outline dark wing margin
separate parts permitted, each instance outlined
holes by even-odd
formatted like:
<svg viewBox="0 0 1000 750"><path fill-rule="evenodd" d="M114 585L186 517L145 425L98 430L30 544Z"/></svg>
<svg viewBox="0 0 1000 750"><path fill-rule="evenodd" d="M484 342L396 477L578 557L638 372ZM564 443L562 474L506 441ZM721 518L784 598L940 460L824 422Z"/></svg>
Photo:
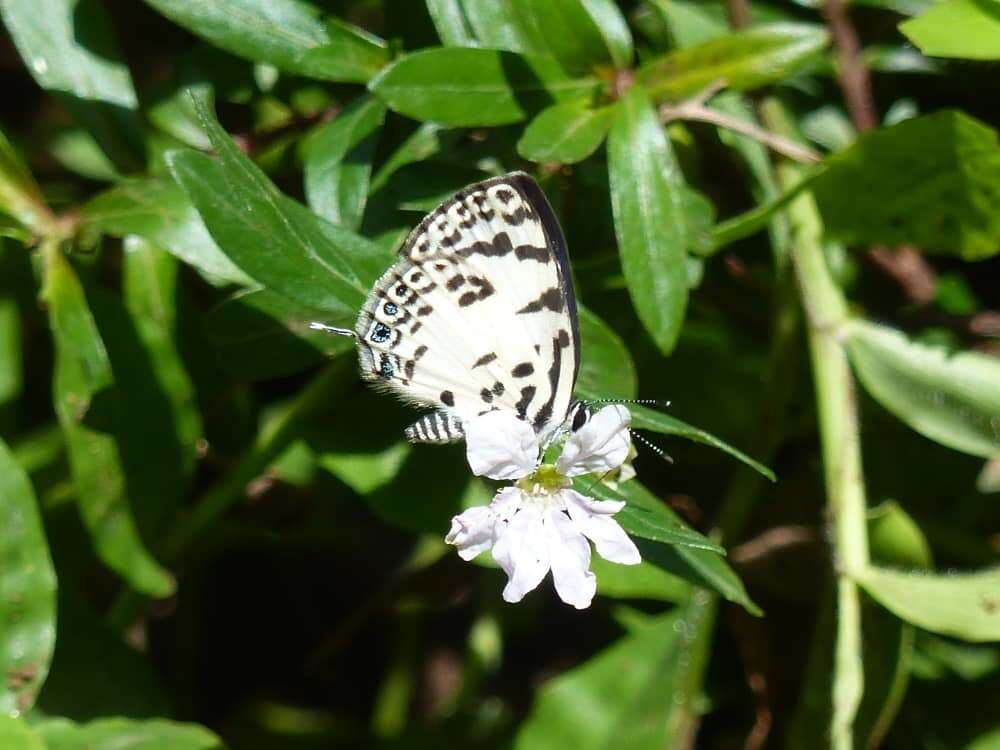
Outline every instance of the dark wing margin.
<svg viewBox="0 0 1000 750"><path fill-rule="evenodd" d="M539 216L548 244L553 250L557 263L560 284L567 302L567 308L571 323L572 346L574 361L572 391L580 368L580 339L577 303L568 253L567 243L558 220L545 193L535 180L524 172L514 172L486 183L505 182L515 185Z"/></svg>

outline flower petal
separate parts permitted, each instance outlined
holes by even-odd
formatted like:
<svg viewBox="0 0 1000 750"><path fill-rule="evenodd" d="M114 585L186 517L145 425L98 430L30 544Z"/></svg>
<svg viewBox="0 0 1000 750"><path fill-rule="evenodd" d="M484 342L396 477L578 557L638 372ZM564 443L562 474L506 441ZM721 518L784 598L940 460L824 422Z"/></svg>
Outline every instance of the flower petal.
<svg viewBox="0 0 1000 750"><path fill-rule="evenodd" d="M501 529L498 540L493 549L494 557L508 575L509 579L503 591L504 600L512 603L520 601L526 594L538 586L549 570L549 542L542 512L537 505L529 504L523 506L505 527Z"/></svg>
<svg viewBox="0 0 1000 750"><path fill-rule="evenodd" d="M590 546L571 520L561 510L549 509L548 514L548 525L550 560L554 584L559 597L566 603L580 610L589 607L596 592L596 576L589 570L590 562Z"/></svg>
<svg viewBox="0 0 1000 750"><path fill-rule="evenodd" d="M612 501L595 501L572 490L564 490L561 494L565 502L569 515L577 529L594 543L598 553L607 560L620 564L633 565L641 562L641 556L637 547L631 539L611 516L623 507L624 503Z"/></svg>
<svg viewBox="0 0 1000 750"><path fill-rule="evenodd" d="M445 539L447 543L456 546L460 557L464 560L471 560L493 545L495 537L495 526L498 522L495 514L491 507L483 506L470 508L452 519L451 527Z"/></svg>
<svg viewBox="0 0 1000 750"><path fill-rule="evenodd" d="M464 424L468 462L474 474L500 480L518 479L531 473L537 465L539 445L533 429L528 423L508 412L496 410L468 421Z"/></svg>
<svg viewBox="0 0 1000 750"><path fill-rule="evenodd" d="M620 466L625 460L629 451L630 442L628 429L631 422L631 415L623 405L612 405L601 409L578 431L570 435L556 464L557 470L565 476L574 476L591 473L604 473Z"/></svg>

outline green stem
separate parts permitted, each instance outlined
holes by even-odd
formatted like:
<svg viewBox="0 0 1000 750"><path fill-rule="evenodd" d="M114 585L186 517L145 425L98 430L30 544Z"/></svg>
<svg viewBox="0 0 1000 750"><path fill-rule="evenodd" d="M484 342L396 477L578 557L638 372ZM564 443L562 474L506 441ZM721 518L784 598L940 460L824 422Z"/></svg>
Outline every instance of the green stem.
<svg viewBox="0 0 1000 750"><path fill-rule="evenodd" d="M862 656L860 596L852 575L863 570L868 564L866 505L854 385L846 352L839 336L847 317L847 304L828 269L822 249L822 222L811 193L804 193L789 205L789 216L793 229L791 255L807 320L807 329L816 397L828 508L836 557L838 617L834 663L833 714L831 725L831 745L838 750L849 750L853 745L853 726L864 688ZM788 134L795 132L779 104L774 100L763 103L762 115L771 129ZM779 180L787 189L801 179L799 169L785 163L779 167Z"/></svg>

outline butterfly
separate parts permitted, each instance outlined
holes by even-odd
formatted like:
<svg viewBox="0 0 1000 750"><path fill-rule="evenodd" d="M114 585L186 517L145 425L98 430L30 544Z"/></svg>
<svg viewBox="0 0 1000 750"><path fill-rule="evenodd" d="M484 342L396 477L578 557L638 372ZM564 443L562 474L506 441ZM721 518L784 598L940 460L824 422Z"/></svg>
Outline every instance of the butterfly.
<svg viewBox="0 0 1000 750"><path fill-rule="evenodd" d="M414 404L434 408L404 430L409 442L444 443L463 439L465 423L492 410L507 410L531 425L542 446L566 429L577 430L590 418L588 406L572 398L580 363L580 339L577 306L564 236L550 204L537 182L521 171L471 184L448 199L421 221L405 240L396 263L376 282L359 315L355 329L362 377Z"/></svg>

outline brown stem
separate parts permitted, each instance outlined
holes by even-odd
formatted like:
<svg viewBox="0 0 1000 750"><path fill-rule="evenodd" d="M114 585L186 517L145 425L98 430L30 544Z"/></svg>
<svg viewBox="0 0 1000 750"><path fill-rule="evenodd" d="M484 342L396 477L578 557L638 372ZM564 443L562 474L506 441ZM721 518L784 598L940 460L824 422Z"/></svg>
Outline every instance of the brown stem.
<svg viewBox="0 0 1000 750"><path fill-rule="evenodd" d="M870 73L863 60L861 45L855 29L850 19L846 0L826 0L823 9L825 19L830 30L837 56L837 76L839 85L843 93L848 110L857 130L864 131L877 127L878 121L874 100Z"/></svg>
<svg viewBox="0 0 1000 750"><path fill-rule="evenodd" d="M769 131L753 123L735 118L705 106L699 96L676 105L662 105L659 111L661 121L667 123L673 120L690 120L710 123L747 136L761 143L776 152L798 162L813 163L821 161L821 156L815 151Z"/></svg>

